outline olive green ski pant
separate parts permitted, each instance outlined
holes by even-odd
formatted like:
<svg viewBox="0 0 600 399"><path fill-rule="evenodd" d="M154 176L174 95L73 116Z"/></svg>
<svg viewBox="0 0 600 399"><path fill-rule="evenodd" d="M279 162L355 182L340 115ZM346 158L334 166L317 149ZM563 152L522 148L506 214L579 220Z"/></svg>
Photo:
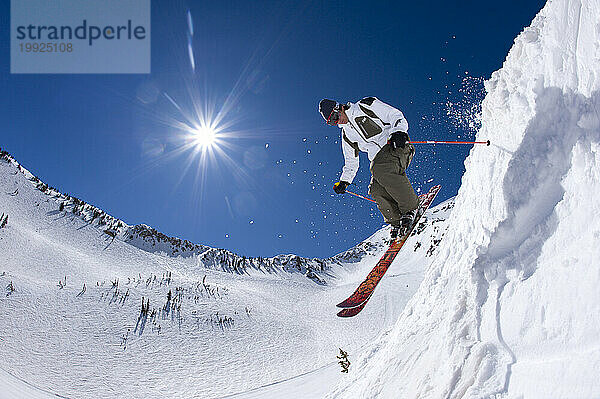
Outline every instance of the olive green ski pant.
<svg viewBox="0 0 600 399"><path fill-rule="evenodd" d="M376 202L380 211L383 215L385 222L394 225L398 225L402 214L417 208L418 204L418 198L405 172L415 152L413 144L408 144L403 148L398 148L394 149L387 143L377 154L371 163L370 168L372 177L369 188L369 193Z"/></svg>

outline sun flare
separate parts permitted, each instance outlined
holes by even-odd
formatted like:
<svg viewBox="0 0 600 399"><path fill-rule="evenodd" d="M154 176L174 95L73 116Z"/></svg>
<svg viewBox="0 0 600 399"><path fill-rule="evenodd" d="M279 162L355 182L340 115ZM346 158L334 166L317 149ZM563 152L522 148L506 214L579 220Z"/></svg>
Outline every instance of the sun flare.
<svg viewBox="0 0 600 399"><path fill-rule="evenodd" d="M202 128L195 129L191 132L192 134L195 145L201 149L208 149L212 147L216 144L217 138L217 132L213 129L209 127L200 127Z"/></svg>

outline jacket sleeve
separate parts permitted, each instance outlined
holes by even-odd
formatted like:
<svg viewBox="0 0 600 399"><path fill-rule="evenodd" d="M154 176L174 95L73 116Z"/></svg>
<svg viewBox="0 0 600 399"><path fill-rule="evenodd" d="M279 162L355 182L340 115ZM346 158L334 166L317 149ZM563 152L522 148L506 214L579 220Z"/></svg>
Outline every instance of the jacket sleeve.
<svg viewBox="0 0 600 399"><path fill-rule="evenodd" d="M343 167L341 176L339 181L345 181L351 184L358 171L359 167L359 157L355 150L344 138L344 131L342 127L341 145L345 163Z"/></svg>
<svg viewBox="0 0 600 399"><path fill-rule="evenodd" d="M389 132L392 133L400 131L404 132L408 132L408 123L406 119L401 111L389 105L378 99L375 99L371 105L371 109L385 122L390 124Z"/></svg>

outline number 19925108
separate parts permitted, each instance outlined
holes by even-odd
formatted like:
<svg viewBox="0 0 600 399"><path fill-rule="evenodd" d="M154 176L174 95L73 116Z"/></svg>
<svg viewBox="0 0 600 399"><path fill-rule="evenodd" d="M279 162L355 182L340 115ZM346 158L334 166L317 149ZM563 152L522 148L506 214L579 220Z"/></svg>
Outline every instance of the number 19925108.
<svg viewBox="0 0 600 399"><path fill-rule="evenodd" d="M44 53L58 53L73 52L73 47L72 43L63 43L65 42L57 43L28 43L20 43L20 48L21 52L25 52Z"/></svg>

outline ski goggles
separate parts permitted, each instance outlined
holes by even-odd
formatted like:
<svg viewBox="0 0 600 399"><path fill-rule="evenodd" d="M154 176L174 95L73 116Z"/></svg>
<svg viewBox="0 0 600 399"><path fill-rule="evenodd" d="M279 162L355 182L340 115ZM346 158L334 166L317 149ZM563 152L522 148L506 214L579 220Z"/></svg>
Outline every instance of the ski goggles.
<svg viewBox="0 0 600 399"><path fill-rule="evenodd" d="M326 123L333 126L337 125L339 121L341 108L341 104L338 103L333 109L331 113L327 119Z"/></svg>

